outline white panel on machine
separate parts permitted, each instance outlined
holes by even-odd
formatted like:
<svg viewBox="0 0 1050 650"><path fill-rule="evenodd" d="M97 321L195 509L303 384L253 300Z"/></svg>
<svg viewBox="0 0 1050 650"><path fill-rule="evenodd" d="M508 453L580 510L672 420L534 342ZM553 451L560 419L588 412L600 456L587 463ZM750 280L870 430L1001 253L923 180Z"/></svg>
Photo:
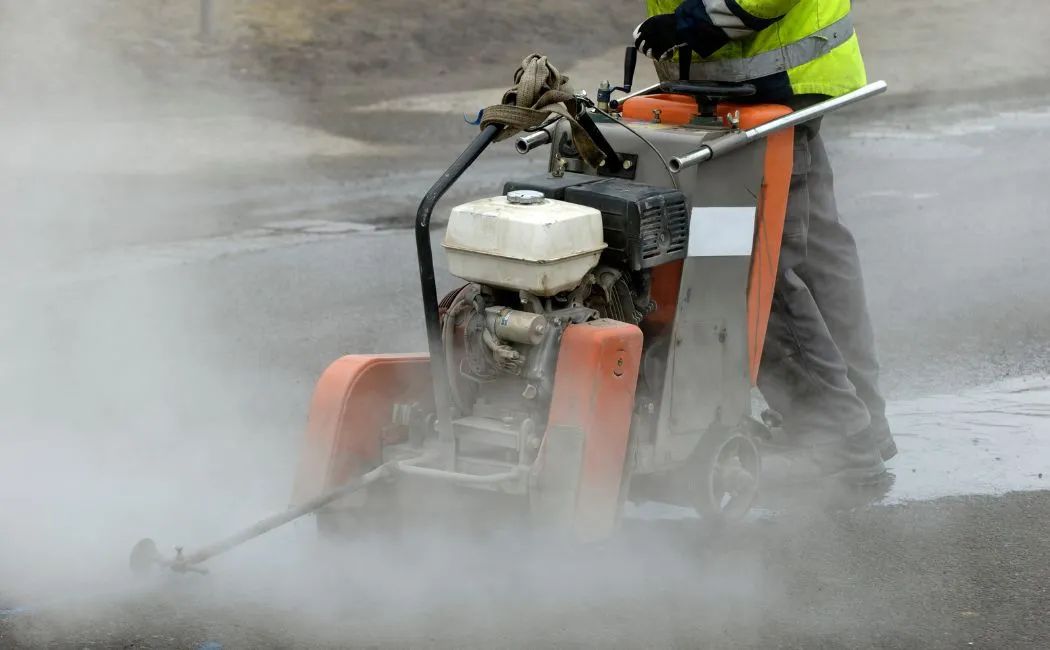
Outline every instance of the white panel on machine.
<svg viewBox="0 0 1050 650"><path fill-rule="evenodd" d="M601 212L594 208L544 197L542 193L529 190L518 190L502 196L481 199L454 207L451 212L443 243L451 274L467 281L513 290L524 290L540 296L548 296L575 288L598 262L605 245Z"/></svg>
<svg viewBox="0 0 1050 650"><path fill-rule="evenodd" d="M722 257L751 256L753 248L755 231L756 207L699 207L691 210L689 238L687 256L692 257Z"/></svg>

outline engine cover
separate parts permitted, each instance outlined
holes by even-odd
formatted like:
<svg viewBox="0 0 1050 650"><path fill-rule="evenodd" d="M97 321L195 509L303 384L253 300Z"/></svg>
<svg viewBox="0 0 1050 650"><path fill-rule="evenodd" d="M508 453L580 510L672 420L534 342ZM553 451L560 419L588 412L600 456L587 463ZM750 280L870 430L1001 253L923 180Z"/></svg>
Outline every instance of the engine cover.
<svg viewBox="0 0 1050 650"><path fill-rule="evenodd" d="M689 229L689 214L684 194L674 189L662 188L626 180L610 178L565 189L565 201L599 209L603 216L604 236L608 249L602 257L605 264L623 265L634 272L686 257Z"/></svg>
<svg viewBox="0 0 1050 650"><path fill-rule="evenodd" d="M462 204L452 208L443 243L451 274L468 281L509 290L523 290L538 296L550 296L575 288L600 259L605 248L602 213L596 208L548 198L539 192L525 190Z"/></svg>
<svg viewBox="0 0 1050 650"><path fill-rule="evenodd" d="M538 191L549 197L598 209L602 214L604 232L603 237L608 247L602 256L602 263L633 271L639 271L686 257L689 232L689 213L685 195L680 191L617 178L599 178L583 174L567 173L559 177L548 174L506 182L504 190L528 189Z"/></svg>

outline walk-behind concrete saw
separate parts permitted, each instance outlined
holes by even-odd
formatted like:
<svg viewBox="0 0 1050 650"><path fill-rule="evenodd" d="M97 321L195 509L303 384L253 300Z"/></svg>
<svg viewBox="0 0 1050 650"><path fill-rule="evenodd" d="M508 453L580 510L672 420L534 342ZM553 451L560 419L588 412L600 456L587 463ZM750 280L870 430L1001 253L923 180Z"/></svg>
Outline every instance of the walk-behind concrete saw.
<svg viewBox="0 0 1050 650"><path fill-rule="evenodd" d="M526 58L500 108L518 117L544 116L529 126L482 117L479 134L422 199L415 226L428 353L350 354L334 361L320 376L309 410L291 508L196 553L164 559L149 538L136 545L131 564L138 572L159 563L178 571L201 570L203 561L288 522L313 512L321 534L361 534L387 522L431 515L448 524L447 506L496 498L501 516L522 516L531 528L584 544L615 535L626 502L653 501L692 508L711 521L742 518L753 506L760 484L759 439L770 430L752 415L751 393L757 377L780 250L793 158L793 127L886 90L884 81L795 112L781 105L748 103L753 85L685 81L665 82L631 92L636 50L628 47L623 86L603 82L594 102L583 93L570 93L555 106L549 99L566 96L564 78L541 57ZM464 284L438 300L430 233L431 215L438 201L489 145L523 131L514 144L521 155L549 145L547 172L506 181L501 194L452 207L443 240L449 272ZM679 78L689 79L687 62Z"/></svg>

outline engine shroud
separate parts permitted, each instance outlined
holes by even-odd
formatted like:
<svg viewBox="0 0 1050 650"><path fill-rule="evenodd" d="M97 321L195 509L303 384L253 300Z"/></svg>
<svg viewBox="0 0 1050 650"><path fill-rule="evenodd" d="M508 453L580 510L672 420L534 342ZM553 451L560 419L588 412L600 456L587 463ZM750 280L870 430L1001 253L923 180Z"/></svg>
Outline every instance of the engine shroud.
<svg viewBox="0 0 1050 650"><path fill-rule="evenodd" d="M599 178L585 174L567 173L560 176L547 173L506 182L504 192L525 189L542 192L547 197L598 209L602 215L604 237L607 247L600 258L603 264L634 271L638 271L685 258L689 235L689 216L686 196L681 191L615 178Z"/></svg>

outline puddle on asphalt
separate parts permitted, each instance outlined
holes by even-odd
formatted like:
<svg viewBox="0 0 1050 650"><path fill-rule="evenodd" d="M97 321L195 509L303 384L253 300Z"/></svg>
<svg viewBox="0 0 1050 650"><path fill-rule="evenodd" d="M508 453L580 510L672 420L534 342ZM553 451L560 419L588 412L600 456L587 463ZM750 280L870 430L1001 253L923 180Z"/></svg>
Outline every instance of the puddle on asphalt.
<svg viewBox="0 0 1050 650"><path fill-rule="evenodd" d="M954 396L935 396L892 404L889 410L892 424L897 432L899 455L888 463L897 480L887 501L897 502L963 495L996 495L1008 492L1050 488L1050 377L1031 377L1012 380Z"/></svg>
<svg viewBox="0 0 1050 650"><path fill-rule="evenodd" d="M887 408L900 453L886 465L894 477L893 486L880 504L887 505L949 497L974 495L993 496L1010 492L1050 489L1050 377L1027 377L1010 380L950 396L933 396L890 403ZM695 518L691 510L653 504L629 505L626 516L643 519Z"/></svg>

